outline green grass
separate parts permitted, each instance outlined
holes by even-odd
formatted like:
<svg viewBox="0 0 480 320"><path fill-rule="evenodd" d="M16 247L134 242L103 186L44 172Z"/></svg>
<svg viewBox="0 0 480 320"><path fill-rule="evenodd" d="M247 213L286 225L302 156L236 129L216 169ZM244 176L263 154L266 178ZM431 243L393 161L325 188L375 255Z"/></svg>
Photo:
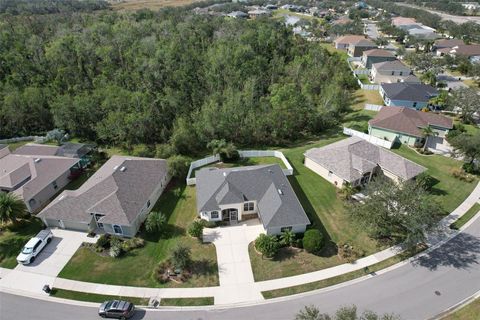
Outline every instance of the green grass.
<svg viewBox="0 0 480 320"><path fill-rule="evenodd" d="M103 257L86 248L80 248L60 273L60 277L74 280L119 285L154 287L201 287L218 285L218 272L215 249L213 244L204 244L186 234L186 228L196 216L196 206L195 189L182 184L172 185L162 194L154 209L163 212L168 218L168 226L164 236L143 233L139 236L145 239L146 243L145 247L134 250L119 258ZM169 258L172 250L180 244L184 244L190 248L194 262L194 274L187 282L179 284L171 281L163 285L154 278L154 270L158 263Z"/></svg>
<svg viewBox="0 0 480 320"><path fill-rule="evenodd" d="M0 267L11 269L15 268L17 264L16 258L25 244L27 243L29 239L38 233L43 227L41 220L33 217L27 220L19 220L16 225L1 226L0 237Z"/></svg>
<svg viewBox="0 0 480 320"><path fill-rule="evenodd" d="M459 229L469 221L478 213L480 212L480 205L479 203L475 203L465 214L456 221L450 225L450 228L453 229L457 230Z"/></svg>
<svg viewBox="0 0 480 320"><path fill-rule="evenodd" d="M52 296L58 298L81 301L102 303L109 300L125 300L130 302L137 306L148 306L149 298L125 297L119 296L107 295L88 293L66 290L57 288L53 288L50 294Z"/></svg>
<svg viewBox="0 0 480 320"><path fill-rule="evenodd" d="M358 76L357 74L358 79L364 84L372 84L372 83L369 79L367 75L363 74L359 74ZM368 90L371 91L375 91L373 90Z"/></svg>
<svg viewBox="0 0 480 320"><path fill-rule="evenodd" d="M22 141L13 143L9 143L8 146L10 151L12 152L19 148L20 147L28 143L32 143L33 141L31 140L29 141Z"/></svg>
<svg viewBox="0 0 480 320"><path fill-rule="evenodd" d="M458 310L452 314L447 316L443 318L440 319L445 320L478 320L478 317L480 313L480 298L477 298L477 299L471 302L467 305Z"/></svg>
<svg viewBox="0 0 480 320"><path fill-rule="evenodd" d="M191 178L195 177L197 171L208 167L225 168L229 168L245 166L260 165L275 164L279 164L282 169L286 169L286 167L281 159L276 157L258 157L244 158L232 163L217 162L204 166L195 169L192 173Z"/></svg>
<svg viewBox="0 0 480 320"><path fill-rule="evenodd" d="M333 43L320 43L320 47L321 46L326 49L331 53L336 53L338 54L345 60L349 57L346 51L337 49L334 47Z"/></svg>
<svg viewBox="0 0 480 320"><path fill-rule="evenodd" d="M214 297L201 297L199 298L162 298L160 301L160 305L163 306L200 306L213 305L214 303Z"/></svg>
<svg viewBox="0 0 480 320"><path fill-rule="evenodd" d="M478 177L471 183L464 182L453 177L451 173L452 170L461 168L462 162L448 157L437 155L428 155L428 156L419 154L407 146L403 145L400 148L391 150L394 152L427 168L427 173L438 181L434 186L432 190L432 197L440 203L446 214L451 212L459 206L468 196L474 189L478 182Z"/></svg>
<svg viewBox="0 0 480 320"><path fill-rule="evenodd" d="M373 273L391 266L411 257L426 249L424 248L420 248L418 249L404 252L385 260L372 265L369 267L344 274L334 277L318 281L296 286L261 292L265 299L269 299L291 295L323 288L331 286L358 278Z"/></svg>

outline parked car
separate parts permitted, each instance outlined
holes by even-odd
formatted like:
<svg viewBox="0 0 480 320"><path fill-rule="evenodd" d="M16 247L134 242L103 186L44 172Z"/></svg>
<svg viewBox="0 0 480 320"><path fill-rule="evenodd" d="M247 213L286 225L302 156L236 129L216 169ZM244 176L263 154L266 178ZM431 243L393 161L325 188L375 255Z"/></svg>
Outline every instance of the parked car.
<svg viewBox="0 0 480 320"><path fill-rule="evenodd" d="M36 257L47 244L52 240L53 236L52 232L48 229L40 231L34 238L31 238L23 248L21 252L17 257L17 262L23 264L29 264L33 262Z"/></svg>
<svg viewBox="0 0 480 320"><path fill-rule="evenodd" d="M135 306L131 303L126 301L116 300L112 300L110 301L106 301L102 303L99 309L99 316L103 318L128 319L131 318L135 310Z"/></svg>

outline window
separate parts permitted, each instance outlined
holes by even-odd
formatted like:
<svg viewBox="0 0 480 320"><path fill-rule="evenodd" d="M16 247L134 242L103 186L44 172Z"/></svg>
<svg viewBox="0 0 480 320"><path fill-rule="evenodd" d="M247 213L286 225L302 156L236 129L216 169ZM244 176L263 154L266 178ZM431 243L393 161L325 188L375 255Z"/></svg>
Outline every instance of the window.
<svg viewBox="0 0 480 320"><path fill-rule="evenodd" d="M57 182L55 181L53 181L52 184L53 188L56 189L58 188Z"/></svg>
<svg viewBox="0 0 480 320"><path fill-rule="evenodd" d="M417 102L414 102L413 104L413 108L416 108L417 106Z"/></svg>
<svg viewBox="0 0 480 320"><path fill-rule="evenodd" d="M115 234L123 234L122 228L118 225L113 225L113 227Z"/></svg>
<svg viewBox="0 0 480 320"><path fill-rule="evenodd" d="M210 214L211 219L217 219L219 216L219 212L217 211L212 211Z"/></svg>
<svg viewBox="0 0 480 320"><path fill-rule="evenodd" d="M149 208L151 204L151 202L149 199L147 202L147 208Z"/></svg>
<svg viewBox="0 0 480 320"><path fill-rule="evenodd" d="M402 76L403 74L402 70L399 75Z"/></svg>
<svg viewBox="0 0 480 320"><path fill-rule="evenodd" d="M391 73L392 77L395 73L395 71L392 71Z"/></svg>
<svg viewBox="0 0 480 320"><path fill-rule="evenodd" d="M289 227L282 227L281 230L282 233L286 231L291 231L292 230L292 226L287 226Z"/></svg>
<svg viewBox="0 0 480 320"><path fill-rule="evenodd" d="M245 203L244 204L244 211L254 211L254 202L247 202Z"/></svg>

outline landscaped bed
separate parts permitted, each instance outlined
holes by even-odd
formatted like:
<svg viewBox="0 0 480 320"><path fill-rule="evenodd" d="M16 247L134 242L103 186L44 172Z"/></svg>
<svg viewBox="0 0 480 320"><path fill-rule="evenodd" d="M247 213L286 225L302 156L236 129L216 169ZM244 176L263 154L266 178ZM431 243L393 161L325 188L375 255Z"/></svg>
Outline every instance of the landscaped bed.
<svg viewBox="0 0 480 320"><path fill-rule="evenodd" d="M61 298L65 299L82 301L91 302L103 303L104 301L113 300L125 300L130 302L138 306L148 306L149 298L125 297L119 296L107 295L88 293L74 291L55 288L52 288L50 295L57 298Z"/></svg>
<svg viewBox="0 0 480 320"><path fill-rule="evenodd" d="M140 237L146 241L143 248L135 249L118 258L99 255L89 248L80 248L60 273L59 277L83 281L119 285L154 287L194 287L217 286L219 282L215 248L213 244L204 244L186 234L187 227L196 216L196 206L195 189L178 183L169 187L160 198L153 210L158 210L167 216L168 220L167 230L163 236L141 232ZM161 285L155 277L155 269L159 263L169 258L172 250L181 244L191 248L193 276L184 282L177 282L171 281Z"/></svg>

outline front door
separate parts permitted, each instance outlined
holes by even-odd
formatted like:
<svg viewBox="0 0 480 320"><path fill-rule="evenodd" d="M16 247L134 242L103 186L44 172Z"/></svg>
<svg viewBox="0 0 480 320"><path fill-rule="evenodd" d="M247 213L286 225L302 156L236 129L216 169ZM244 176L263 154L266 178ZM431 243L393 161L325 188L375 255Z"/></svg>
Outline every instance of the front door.
<svg viewBox="0 0 480 320"><path fill-rule="evenodd" d="M238 219L238 211L234 209L231 209L230 212L230 221L237 221Z"/></svg>

